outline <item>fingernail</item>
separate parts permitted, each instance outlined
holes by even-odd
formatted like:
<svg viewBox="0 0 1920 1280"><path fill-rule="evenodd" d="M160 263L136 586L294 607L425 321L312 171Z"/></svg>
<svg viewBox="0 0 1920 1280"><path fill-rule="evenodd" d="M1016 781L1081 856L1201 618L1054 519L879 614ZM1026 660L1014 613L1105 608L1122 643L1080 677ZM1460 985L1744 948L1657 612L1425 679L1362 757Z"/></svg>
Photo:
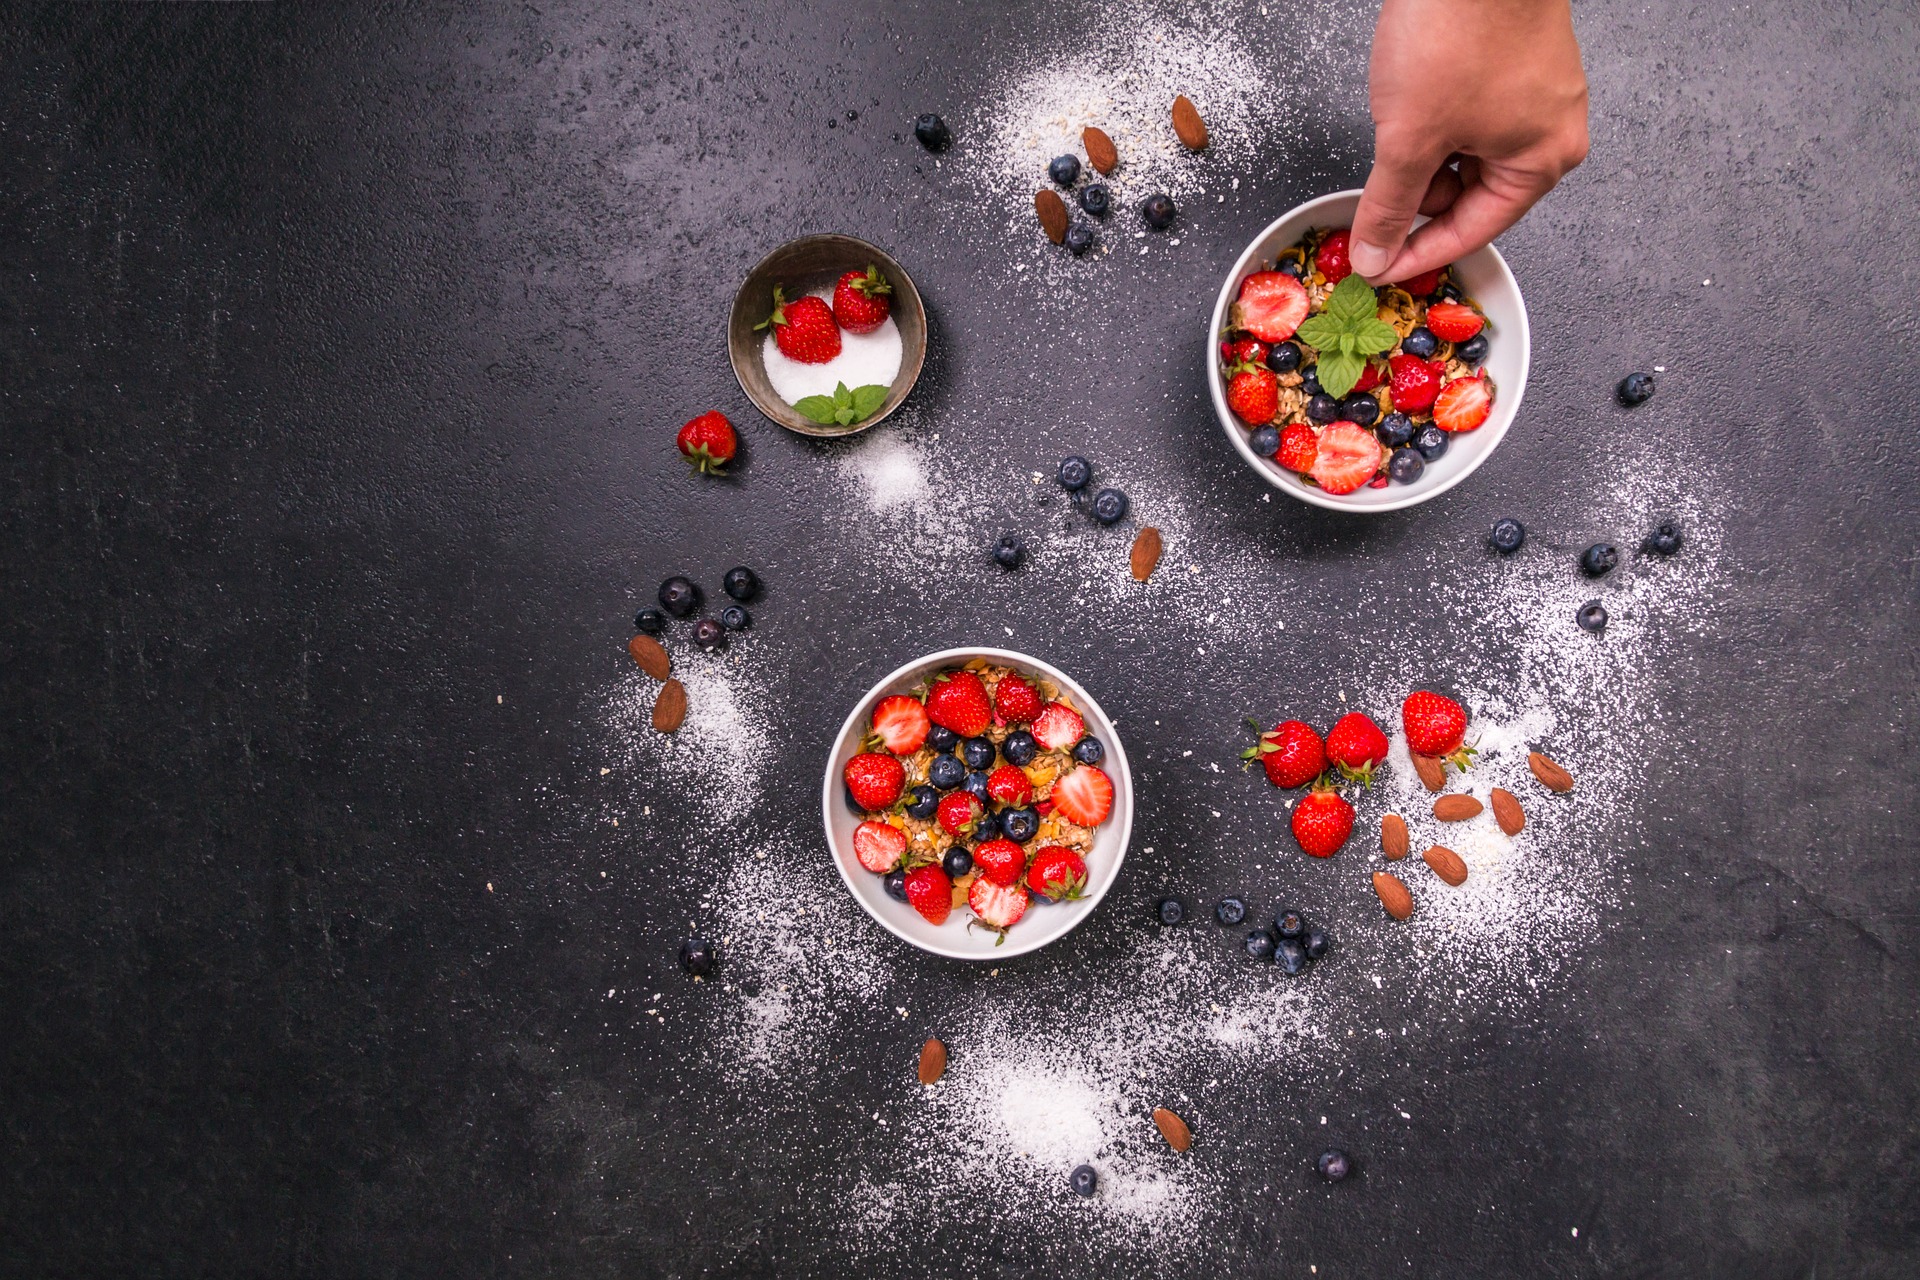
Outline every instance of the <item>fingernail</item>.
<svg viewBox="0 0 1920 1280"><path fill-rule="evenodd" d="M1389 261L1388 251L1381 247L1362 241L1354 240L1349 247L1349 259L1352 269L1360 275L1369 279L1384 271Z"/></svg>

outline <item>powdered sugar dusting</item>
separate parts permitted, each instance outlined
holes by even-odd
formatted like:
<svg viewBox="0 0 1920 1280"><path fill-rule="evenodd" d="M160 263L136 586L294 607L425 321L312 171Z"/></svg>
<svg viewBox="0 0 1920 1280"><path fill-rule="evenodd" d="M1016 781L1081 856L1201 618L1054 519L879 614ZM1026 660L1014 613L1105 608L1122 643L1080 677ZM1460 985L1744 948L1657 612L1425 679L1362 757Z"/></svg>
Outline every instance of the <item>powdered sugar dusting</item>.
<svg viewBox="0 0 1920 1280"><path fill-rule="evenodd" d="M604 697L602 709L616 764L646 767L651 774L699 798L716 820L731 821L743 817L755 803L760 779L776 750L763 708L742 690L762 684L749 646L743 644L720 654L675 653L673 675L687 688L688 710L682 726L671 735L653 730L650 716L661 685L629 668Z"/></svg>

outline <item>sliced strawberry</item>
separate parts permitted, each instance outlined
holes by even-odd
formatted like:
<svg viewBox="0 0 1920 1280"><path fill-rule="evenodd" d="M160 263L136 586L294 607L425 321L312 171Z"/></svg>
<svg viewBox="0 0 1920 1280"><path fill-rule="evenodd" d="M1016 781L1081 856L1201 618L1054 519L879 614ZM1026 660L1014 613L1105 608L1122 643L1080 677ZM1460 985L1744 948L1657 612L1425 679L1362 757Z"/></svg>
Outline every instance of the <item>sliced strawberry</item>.
<svg viewBox="0 0 1920 1280"><path fill-rule="evenodd" d="M1033 796L1032 784L1022 769L1012 764L1002 764L993 770L987 781L988 794L995 800L1007 805L1018 807L1029 803Z"/></svg>
<svg viewBox="0 0 1920 1280"><path fill-rule="evenodd" d="M1029 906L1029 894L1021 887L998 884L986 878L973 882L968 895L968 907L983 924L1004 933L1023 917Z"/></svg>
<svg viewBox="0 0 1920 1280"><path fill-rule="evenodd" d="M1389 361L1391 369L1391 396L1394 409L1404 413L1416 413L1430 408L1440 388L1444 365L1436 361L1427 361L1405 353L1392 356Z"/></svg>
<svg viewBox="0 0 1920 1280"><path fill-rule="evenodd" d="M1352 272L1349 260L1350 231L1343 228L1329 233L1322 242L1316 254L1315 265L1330 284L1336 284Z"/></svg>
<svg viewBox="0 0 1920 1280"><path fill-rule="evenodd" d="M1431 295L1438 287L1445 268L1434 269L1403 281L1395 282L1396 286L1416 298Z"/></svg>
<svg viewBox="0 0 1920 1280"><path fill-rule="evenodd" d="M1114 787L1108 775L1096 766L1081 765L1054 782L1051 795L1057 813L1078 826L1091 828L1104 821L1111 812L1114 796Z"/></svg>
<svg viewBox="0 0 1920 1280"><path fill-rule="evenodd" d="M1425 318L1427 327L1438 337L1452 343L1464 342L1480 332L1485 323L1484 317L1471 308L1456 302L1439 302L1430 307Z"/></svg>
<svg viewBox="0 0 1920 1280"><path fill-rule="evenodd" d="M1254 367L1235 372L1228 383L1226 395L1229 407L1241 420L1251 426L1261 426L1271 422L1278 409L1278 382L1275 373L1263 367Z"/></svg>
<svg viewBox="0 0 1920 1280"><path fill-rule="evenodd" d="M904 880L904 888L909 904L933 925L941 925L948 919L952 906L952 882L940 867L929 864L907 873Z"/></svg>
<svg viewBox="0 0 1920 1280"><path fill-rule="evenodd" d="M1276 462L1283 468L1300 473L1311 472L1318 452L1318 435L1312 428L1304 423L1294 423L1287 426L1282 433L1280 447L1276 455Z"/></svg>
<svg viewBox="0 0 1920 1280"><path fill-rule="evenodd" d="M1237 304L1237 324L1256 338L1271 345L1291 338L1308 313L1310 304L1306 290L1300 280L1280 271L1252 273L1242 283Z"/></svg>
<svg viewBox="0 0 1920 1280"><path fill-rule="evenodd" d="M892 695L880 700L874 707L871 718L872 733L877 743L896 755L905 756L917 752L924 743L930 729L930 722L925 707L918 699L905 695Z"/></svg>
<svg viewBox="0 0 1920 1280"><path fill-rule="evenodd" d="M1378 470L1382 459L1382 446L1372 433L1352 422L1334 421L1322 430L1318 443L1318 451L1310 475L1328 494L1341 495L1353 492L1368 482Z"/></svg>
<svg viewBox="0 0 1920 1280"><path fill-rule="evenodd" d="M984 685L974 672L963 669L944 673L935 679L928 692L926 709L932 723L951 730L962 737L974 737L985 731L992 719L992 711Z"/></svg>
<svg viewBox="0 0 1920 1280"><path fill-rule="evenodd" d="M1077 711L1061 702L1056 701L1049 704L1033 722L1031 732L1042 747L1049 750L1061 750L1072 746L1083 734L1084 720Z"/></svg>
<svg viewBox="0 0 1920 1280"><path fill-rule="evenodd" d="M853 833L853 845L856 857L864 868L878 874L885 874L897 866L907 846L908 838L904 832L885 822L870 820L860 824Z"/></svg>
<svg viewBox="0 0 1920 1280"><path fill-rule="evenodd" d="M980 844L973 854L974 864L983 876L999 884L1008 885L1016 883L1024 872L1026 865L1026 856L1020 845L1007 838L997 838Z"/></svg>
<svg viewBox="0 0 1920 1280"><path fill-rule="evenodd" d="M1034 686L1019 674L1010 672L998 681L994 694L995 711L1001 722L1008 725L1017 725L1031 722L1043 709L1043 700Z"/></svg>
<svg viewBox="0 0 1920 1280"><path fill-rule="evenodd" d="M1447 432L1464 432L1476 429L1486 421L1490 414L1494 398L1492 385L1483 372L1455 380L1443 387L1433 407L1434 423Z"/></svg>
<svg viewBox="0 0 1920 1280"><path fill-rule="evenodd" d="M939 801L936 811L937 822L948 834L957 838L970 835L984 809L974 794L964 791L956 791L948 794Z"/></svg>
<svg viewBox="0 0 1920 1280"><path fill-rule="evenodd" d="M1087 881L1087 868L1084 860L1076 850L1062 846L1047 846L1036 852L1025 881L1030 892L1052 901L1071 901L1083 896Z"/></svg>

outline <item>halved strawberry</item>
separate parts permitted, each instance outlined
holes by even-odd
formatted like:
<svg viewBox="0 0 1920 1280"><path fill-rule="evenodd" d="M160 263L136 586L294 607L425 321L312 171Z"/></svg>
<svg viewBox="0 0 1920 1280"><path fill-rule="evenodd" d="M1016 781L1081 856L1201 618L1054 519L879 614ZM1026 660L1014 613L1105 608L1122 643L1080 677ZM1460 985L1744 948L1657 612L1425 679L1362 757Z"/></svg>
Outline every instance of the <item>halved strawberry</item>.
<svg viewBox="0 0 1920 1280"><path fill-rule="evenodd" d="M1251 426L1261 426L1271 422L1278 409L1278 383L1276 375L1265 367L1246 367L1233 374L1228 383L1226 395L1229 408L1244 422Z"/></svg>
<svg viewBox="0 0 1920 1280"><path fill-rule="evenodd" d="M892 695L880 700L874 707L871 717L872 735L877 744L896 755L905 756L917 752L926 740L930 727L929 717L924 706L918 699L905 695Z"/></svg>
<svg viewBox="0 0 1920 1280"><path fill-rule="evenodd" d="M978 845L973 854L974 864L983 876L1001 885L1011 885L1019 880L1026 867L1026 855L1020 845L1010 839L997 838Z"/></svg>
<svg viewBox="0 0 1920 1280"><path fill-rule="evenodd" d="M1029 803L1033 796L1033 787L1025 772L1017 766L1010 764L1002 764L993 770L987 781L987 789L990 796L1001 803L1018 807Z"/></svg>
<svg viewBox="0 0 1920 1280"><path fill-rule="evenodd" d="M1390 357L1391 377L1391 396L1394 409L1404 413L1415 413L1428 409L1433 403L1440 388L1444 365L1439 362L1431 362L1403 353Z"/></svg>
<svg viewBox="0 0 1920 1280"><path fill-rule="evenodd" d="M1434 269L1403 281L1395 282L1396 286L1416 298L1431 295L1438 286L1445 267Z"/></svg>
<svg viewBox="0 0 1920 1280"><path fill-rule="evenodd" d="M899 798L904 785L905 773L901 762L890 755L869 752L853 756L844 767L843 778L855 802L868 812L878 812L890 808Z"/></svg>
<svg viewBox="0 0 1920 1280"><path fill-rule="evenodd" d="M1023 917L1029 906L1029 895L1023 888L998 884L990 880L980 879L973 882L968 895L968 906L975 916L985 925L1003 933Z"/></svg>
<svg viewBox="0 0 1920 1280"><path fill-rule="evenodd" d="M1087 880L1087 869L1084 859L1076 850L1062 846L1047 846L1036 852L1025 881L1027 888L1033 893L1053 901L1076 900L1083 895Z"/></svg>
<svg viewBox="0 0 1920 1280"><path fill-rule="evenodd" d="M1492 385L1483 372L1449 382L1441 391L1433 406L1434 423L1447 432L1462 432L1474 430L1485 422L1490 414L1493 401Z"/></svg>
<svg viewBox="0 0 1920 1280"><path fill-rule="evenodd" d="M998 681L994 694L994 709L1001 722L1007 725L1025 724L1033 720L1043 709L1043 700L1034 686L1019 674L1010 672Z"/></svg>
<svg viewBox="0 0 1920 1280"><path fill-rule="evenodd" d="M1097 766L1081 765L1055 781L1050 795L1057 813L1076 825L1091 828L1104 821L1111 812L1114 796L1112 780Z"/></svg>
<svg viewBox="0 0 1920 1280"><path fill-rule="evenodd" d="M944 673L936 677L929 690L925 707L932 723L951 730L962 737L974 737L985 731L992 719L992 712L984 685L974 672L963 669Z"/></svg>
<svg viewBox="0 0 1920 1280"><path fill-rule="evenodd" d="M1329 233L1324 239L1316 253L1315 266L1324 276L1329 284L1336 284L1352 272L1349 260L1350 230L1343 228Z"/></svg>
<svg viewBox="0 0 1920 1280"><path fill-rule="evenodd" d="M1300 280L1281 272L1257 272L1243 279L1236 307L1238 326L1266 343L1279 343L1291 337L1308 314L1310 304L1306 290Z"/></svg>
<svg viewBox="0 0 1920 1280"><path fill-rule="evenodd" d="M936 811L937 822L948 834L957 838L970 835L984 809L980 802L971 792L953 791L939 801Z"/></svg>
<svg viewBox="0 0 1920 1280"><path fill-rule="evenodd" d="M1290 471L1305 473L1312 470L1318 451L1318 435L1310 426L1304 423L1294 423L1287 426L1282 433L1280 447L1276 455L1277 464Z"/></svg>
<svg viewBox="0 0 1920 1280"><path fill-rule="evenodd" d="M864 868L878 874L885 874L897 866L907 846L908 838L903 831L885 822L870 820L860 824L853 833L853 845L856 857Z"/></svg>
<svg viewBox="0 0 1920 1280"><path fill-rule="evenodd" d="M910 905L932 924L937 926L943 924L949 916L952 905L952 881L939 866L930 864L915 869L906 874L903 887Z"/></svg>
<svg viewBox="0 0 1920 1280"><path fill-rule="evenodd" d="M1446 341L1455 343L1464 342L1480 332L1485 323L1484 317L1471 308L1459 303L1449 301L1437 303L1430 307L1425 318L1427 327L1438 337Z"/></svg>
<svg viewBox="0 0 1920 1280"><path fill-rule="evenodd" d="M1337 420L1327 425L1320 434L1317 455L1309 475L1328 494L1341 495L1353 492L1368 482L1378 470L1382 459L1382 446L1371 432L1351 422Z"/></svg>
<svg viewBox="0 0 1920 1280"><path fill-rule="evenodd" d="M1077 711L1061 702L1056 701L1049 704L1033 722L1030 732L1044 749L1057 750L1069 748L1083 735L1084 720Z"/></svg>

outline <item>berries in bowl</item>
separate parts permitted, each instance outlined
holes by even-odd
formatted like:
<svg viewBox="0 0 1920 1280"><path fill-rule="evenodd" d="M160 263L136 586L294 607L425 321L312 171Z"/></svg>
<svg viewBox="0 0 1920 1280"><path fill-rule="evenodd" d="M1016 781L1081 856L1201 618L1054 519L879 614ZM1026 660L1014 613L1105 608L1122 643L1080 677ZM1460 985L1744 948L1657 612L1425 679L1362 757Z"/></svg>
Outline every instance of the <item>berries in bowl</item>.
<svg viewBox="0 0 1920 1280"><path fill-rule="evenodd" d="M1002 959L1034 950L1066 934L1090 913L1119 873L1132 823L1132 793L1126 756L1108 719L1088 693L1062 672L1027 655L996 649L955 649L927 656L890 674L863 697L837 736L824 782L823 811L829 849L850 892L881 925L917 947L957 959Z"/></svg>
<svg viewBox="0 0 1920 1280"><path fill-rule="evenodd" d="M1413 506L1453 487L1479 466L1503 438L1524 391L1529 355L1528 319L1516 282L1492 246L1409 280L1369 282L1352 273L1347 260L1348 228L1361 193L1349 190L1303 204L1268 227L1241 256L1222 288L1208 333L1210 382L1217 415L1236 449L1270 482L1309 503L1338 510L1383 511Z"/></svg>

